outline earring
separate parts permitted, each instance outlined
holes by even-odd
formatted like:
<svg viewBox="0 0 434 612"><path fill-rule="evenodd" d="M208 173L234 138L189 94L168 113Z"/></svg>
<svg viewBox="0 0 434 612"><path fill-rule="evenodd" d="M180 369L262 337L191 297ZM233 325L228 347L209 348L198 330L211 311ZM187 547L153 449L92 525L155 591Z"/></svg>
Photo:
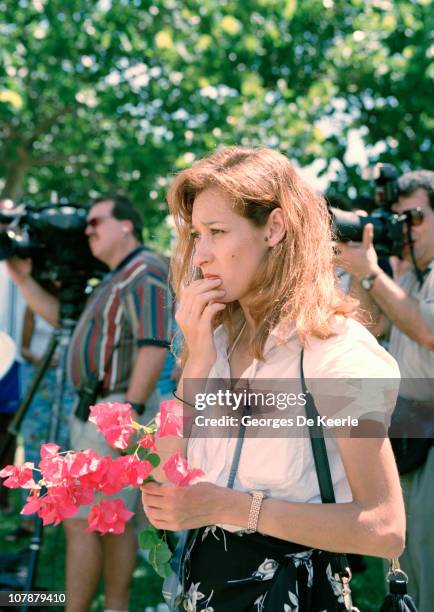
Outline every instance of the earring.
<svg viewBox="0 0 434 612"><path fill-rule="evenodd" d="M264 240L266 242L268 242L269 238L268 240L268 237L265 237Z"/></svg>

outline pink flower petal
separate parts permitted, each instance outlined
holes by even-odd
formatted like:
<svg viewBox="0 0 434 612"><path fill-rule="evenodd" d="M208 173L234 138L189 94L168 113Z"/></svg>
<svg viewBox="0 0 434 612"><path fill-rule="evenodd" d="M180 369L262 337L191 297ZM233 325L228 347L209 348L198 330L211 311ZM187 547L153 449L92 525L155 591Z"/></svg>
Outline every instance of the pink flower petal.
<svg viewBox="0 0 434 612"><path fill-rule="evenodd" d="M156 418L156 422L158 427L157 436L158 437L170 436L183 437L183 408L177 401L171 400L160 403L160 411Z"/></svg>
<svg viewBox="0 0 434 612"><path fill-rule="evenodd" d="M112 500L103 499L97 504L92 507L88 517L88 532L97 531L103 534L108 533L120 534L124 532L125 528L125 522L135 514L132 512L128 511L123 501L118 499Z"/></svg>
<svg viewBox="0 0 434 612"><path fill-rule="evenodd" d="M181 457L181 452L179 449L167 460L163 467L164 472L169 481L178 486L186 486L190 484L194 484L205 473L201 470L196 468L190 469L188 467L187 461Z"/></svg>

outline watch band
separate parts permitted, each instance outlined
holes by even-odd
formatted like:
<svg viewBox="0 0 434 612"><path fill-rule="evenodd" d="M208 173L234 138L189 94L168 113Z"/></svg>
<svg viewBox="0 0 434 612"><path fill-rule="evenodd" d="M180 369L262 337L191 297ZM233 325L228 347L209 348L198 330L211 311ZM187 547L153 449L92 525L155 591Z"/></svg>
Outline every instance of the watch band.
<svg viewBox="0 0 434 612"><path fill-rule="evenodd" d="M264 492L255 490L248 492L252 497L247 526L245 533L255 533L257 530L258 522L263 500L266 496Z"/></svg>
<svg viewBox="0 0 434 612"><path fill-rule="evenodd" d="M145 403L140 403L128 401L127 403L129 403L131 407L138 415L142 415L145 411L146 410L146 406Z"/></svg>

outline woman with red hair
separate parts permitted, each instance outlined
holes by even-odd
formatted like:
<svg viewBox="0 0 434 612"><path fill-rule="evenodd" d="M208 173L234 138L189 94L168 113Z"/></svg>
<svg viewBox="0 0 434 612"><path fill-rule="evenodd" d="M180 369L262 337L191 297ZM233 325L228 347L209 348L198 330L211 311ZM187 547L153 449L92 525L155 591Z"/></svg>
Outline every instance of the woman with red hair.
<svg viewBox="0 0 434 612"><path fill-rule="evenodd" d="M306 185L285 156L269 149L229 147L201 160L175 177L167 197L179 236L172 266L173 280L179 303L177 319L184 338L183 373L177 393L186 405L195 406L188 382L201 380L206 390L213 380L231 379L252 389L260 381L297 380L306 398L308 382L319 416L329 414L330 406L338 404L337 411L349 410L377 433L379 423L393 408L395 396L392 386L374 396L366 379L399 380L398 366L356 319L357 303L341 293L336 283L330 220L325 202ZM263 428L260 435L249 435L241 423L235 435L216 435L195 426L182 448L191 466L203 469L203 481L183 488L151 483L143 487L143 505L150 522L159 529L191 530L182 558L182 590L177 600L182 609L215 612L311 610L348 610L345 588L334 570L337 553L345 552L390 557L398 556L403 547L405 528L403 503L394 459L386 434L361 437L349 429L346 436L327 437L326 449L336 503L323 503L309 435L273 435ZM295 416L303 404L295 408L287 407L286 414Z"/></svg>

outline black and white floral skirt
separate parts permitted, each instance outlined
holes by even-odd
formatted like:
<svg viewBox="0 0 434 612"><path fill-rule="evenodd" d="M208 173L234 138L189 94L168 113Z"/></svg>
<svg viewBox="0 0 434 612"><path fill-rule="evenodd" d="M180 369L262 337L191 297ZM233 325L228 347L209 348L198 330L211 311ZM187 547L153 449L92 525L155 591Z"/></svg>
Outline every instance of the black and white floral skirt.
<svg viewBox="0 0 434 612"><path fill-rule="evenodd" d="M346 610L341 583L334 577L331 566L333 554L315 549L311 549L278 539L258 534L235 534L214 526L200 529L187 547L184 559L184 587L181 609L191 612L332 612Z"/></svg>

